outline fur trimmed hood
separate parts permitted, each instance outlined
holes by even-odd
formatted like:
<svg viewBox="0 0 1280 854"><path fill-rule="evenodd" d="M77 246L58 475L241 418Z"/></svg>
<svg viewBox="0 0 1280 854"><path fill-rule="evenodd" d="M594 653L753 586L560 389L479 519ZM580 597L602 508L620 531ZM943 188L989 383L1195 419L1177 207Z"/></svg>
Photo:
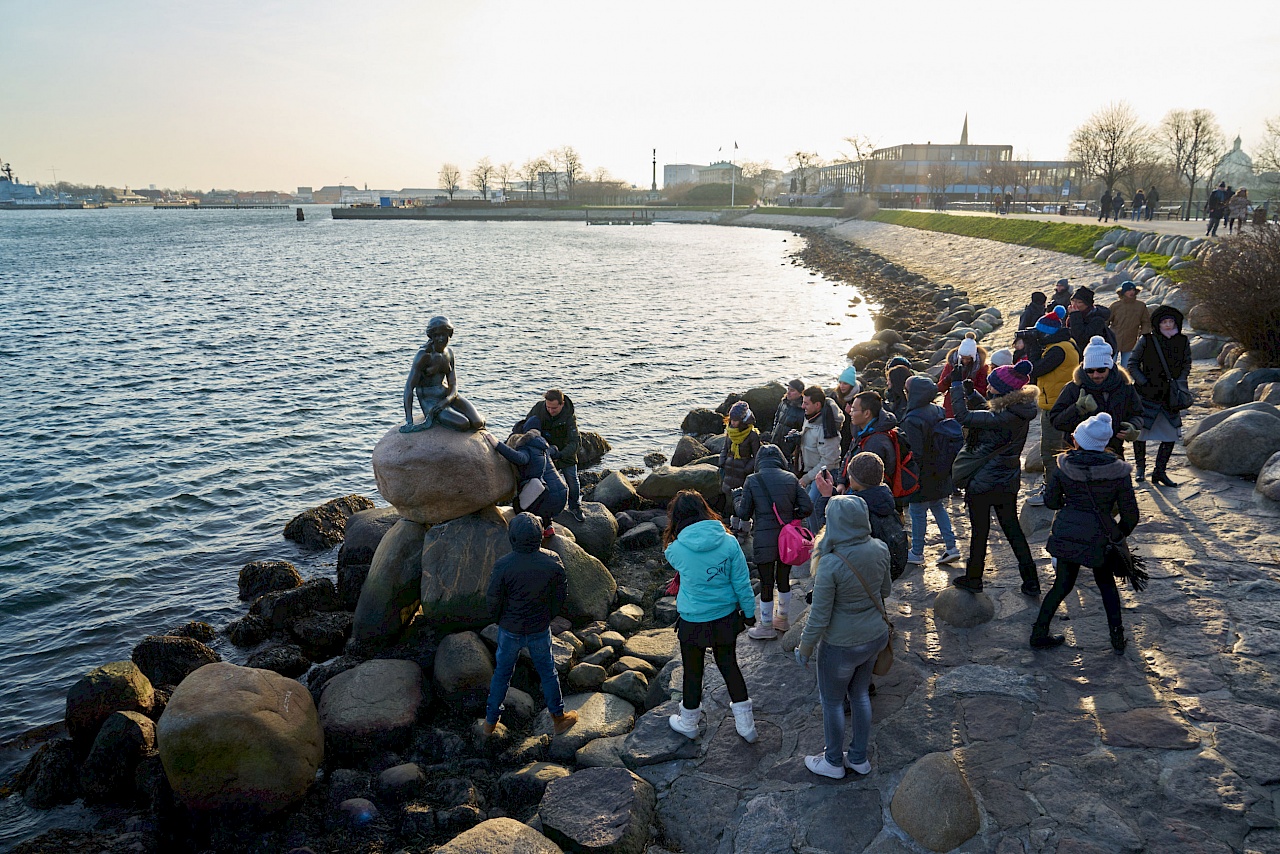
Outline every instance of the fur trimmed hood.
<svg viewBox="0 0 1280 854"><path fill-rule="evenodd" d="M1022 388L1009 393L989 399L988 404L990 411L997 413L1016 406L1020 404L1033 406L1037 406L1039 388L1033 384L1027 384Z"/></svg>
<svg viewBox="0 0 1280 854"><path fill-rule="evenodd" d="M1131 475L1133 468L1131 464L1105 451L1090 451L1074 450L1058 455L1057 462L1060 472L1070 480L1081 482L1126 479Z"/></svg>
<svg viewBox="0 0 1280 854"><path fill-rule="evenodd" d="M1112 391L1123 385L1132 385L1133 381L1126 369L1117 365L1113 366L1107 376L1100 385L1088 380L1084 370L1083 362L1073 372L1072 381L1079 387L1089 389L1098 389L1102 391Z"/></svg>
<svg viewBox="0 0 1280 854"><path fill-rule="evenodd" d="M975 364L977 368L988 364L989 353L981 344L977 344L977 354L975 358ZM948 351L946 358L947 362L953 364L959 364L960 358L958 353L959 345Z"/></svg>

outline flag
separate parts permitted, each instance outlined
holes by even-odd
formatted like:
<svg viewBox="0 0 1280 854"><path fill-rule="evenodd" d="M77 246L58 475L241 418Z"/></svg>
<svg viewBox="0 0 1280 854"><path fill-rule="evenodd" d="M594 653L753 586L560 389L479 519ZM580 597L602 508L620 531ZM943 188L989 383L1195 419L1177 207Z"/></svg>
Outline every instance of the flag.
<svg viewBox="0 0 1280 854"><path fill-rule="evenodd" d="M735 140L734 145L734 149L736 150L738 149L738 145Z"/></svg>

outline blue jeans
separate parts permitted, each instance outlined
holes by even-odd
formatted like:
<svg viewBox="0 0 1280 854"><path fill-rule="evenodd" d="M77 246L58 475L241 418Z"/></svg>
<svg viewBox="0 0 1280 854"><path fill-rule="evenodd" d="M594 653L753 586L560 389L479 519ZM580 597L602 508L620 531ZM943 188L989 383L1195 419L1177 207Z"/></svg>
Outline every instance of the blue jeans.
<svg viewBox="0 0 1280 854"><path fill-rule="evenodd" d="M568 508L572 510L580 508L581 494L577 465L564 466L560 471L568 487Z"/></svg>
<svg viewBox="0 0 1280 854"><path fill-rule="evenodd" d="M866 762L872 714L869 691L875 659L888 640L887 631L871 642L850 647L834 646L823 641L819 650L817 672L823 715L826 761L835 767L842 767L844 759L844 701L847 695L852 713L852 732L848 750L848 758L851 765Z"/></svg>
<svg viewBox="0 0 1280 854"><path fill-rule="evenodd" d="M1132 350L1129 351L1122 352L1117 355L1116 360L1117 366L1128 369L1128 363Z"/></svg>
<svg viewBox="0 0 1280 854"><path fill-rule="evenodd" d="M922 556L925 543L928 515L931 512L942 536L945 546L948 550L957 548L956 540L950 518L943 499L927 502L919 501L908 504L911 520L911 552Z"/></svg>
<svg viewBox="0 0 1280 854"><path fill-rule="evenodd" d="M553 715L563 714L564 709L561 691L551 651L551 638L549 628L538 633L524 634L515 634L499 627L495 669L490 687L486 713L487 722L494 725L498 722L507 690L521 649L527 648L539 677L547 707Z"/></svg>
<svg viewBox="0 0 1280 854"><path fill-rule="evenodd" d="M824 525L825 521L825 514L819 512L818 507L819 501L821 496L816 485L816 480L808 486L808 494L814 506L814 511L805 521L806 527L816 536Z"/></svg>

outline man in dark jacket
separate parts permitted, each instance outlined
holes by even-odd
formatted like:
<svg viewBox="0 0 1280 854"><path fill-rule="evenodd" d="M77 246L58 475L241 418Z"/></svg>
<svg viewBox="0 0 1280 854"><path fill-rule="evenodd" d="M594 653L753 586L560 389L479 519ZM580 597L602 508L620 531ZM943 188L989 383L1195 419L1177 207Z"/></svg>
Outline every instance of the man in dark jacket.
<svg viewBox="0 0 1280 854"><path fill-rule="evenodd" d="M1057 306L1061 306L1065 309L1069 310L1072 294L1068 279L1062 278L1055 282L1054 291L1046 308L1046 312L1051 311Z"/></svg>
<svg viewBox="0 0 1280 854"><path fill-rule="evenodd" d="M892 413L885 409L879 393L867 390L855 396L849 407L849 417L852 422L853 440L849 450L849 457L863 451L876 453L883 461L887 481L897 468L897 449L889 433L898 427L897 420ZM847 486L848 482L845 476L846 459L836 477L837 486Z"/></svg>
<svg viewBox="0 0 1280 854"><path fill-rule="evenodd" d="M1071 435L1082 421L1099 412L1109 413L1116 432L1107 447L1118 456L1123 458L1123 442L1137 440L1143 416L1142 401L1127 372L1115 364L1110 346L1099 336L1095 336L1086 348L1081 367L1076 369L1072 381L1064 386L1050 412L1050 419L1055 427L1065 435Z"/></svg>
<svg viewBox="0 0 1280 854"><path fill-rule="evenodd" d="M1224 182L1220 182L1217 188L1210 193L1207 202L1209 220L1205 236L1216 236L1219 225L1226 213L1230 195Z"/></svg>
<svg viewBox="0 0 1280 854"><path fill-rule="evenodd" d="M806 387L802 379L794 379L788 383L787 390L776 411L771 438L771 442L782 450L785 459L793 460L798 442L796 437L789 438L790 432L800 430L806 420L803 408L803 394Z"/></svg>
<svg viewBox="0 0 1280 854"><path fill-rule="evenodd" d="M936 460L932 458L933 446L932 435L945 418L943 408L934 402L938 392L930 377L916 376L906 382L907 410L901 424L901 430L919 463L920 473L920 488L907 498L911 521L911 549L907 559L910 564L922 565L926 562L923 553L928 516L931 512L944 542L944 552L938 559L938 564L948 564L961 556L945 502L952 490L951 465L953 460Z"/></svg>
<svg viewBox="0 0 1280 854"><path fill-rule="evenodd" d="M567 731L577 720L577 712L565 711L551 648L550 621L560 613L566 596L566 573L558 554L541 548L542 527L536 516L520 512L509 525L509 537L513 552L497 560L493 567L486 596L490 614L499 627L495 669L490 686L484 728L485 734L492 734L496 727L520 649L527 649L541 680L542 690L557 734Z"/></svg>
<svg viewBox="0 0 1280 854"><path fill-rule="evenodd" d="M1090 289L1082 286L1075 291L1071 298L1067 325L1078 352L1083 356L1084 349L1092 337L1101 335L1111 347L1113 351L1118 352L1117 345L1114 334L1109 327L1110 310L1103 306L1094 306L1094 292Z"/></svg>
<svg viewBox="0 0 1280 854"><path fill-rule="evenodd" d="M1146 197L1146 206L1147 204L1146 219L1150 221L1153 219L1153 215L1160 200L1158 189L1153 185Z"/></svg>
<svg viewBox="0 0 1280 854"><path fill-rule="evenodd" d="M1047 298L1045 293L1041 291L1033 291L1030 297L1030 301L1021 314L1019 319L1018 330L1031 329L1047 311Z"/></svg>
<svg viewBox="0 0 1280 854"><path fill-rule="evenodd" d="M550 453L557 470L561 472L568 489L568 510L577 521L583 521L584 517L581 507L581 489L577 473L579 434L574 406L570 398L557 389L552 389L545 392L543 399L532 408L526 418L526 430L528 419L535 417L538 421L537 428L551 446Z"/></svg>

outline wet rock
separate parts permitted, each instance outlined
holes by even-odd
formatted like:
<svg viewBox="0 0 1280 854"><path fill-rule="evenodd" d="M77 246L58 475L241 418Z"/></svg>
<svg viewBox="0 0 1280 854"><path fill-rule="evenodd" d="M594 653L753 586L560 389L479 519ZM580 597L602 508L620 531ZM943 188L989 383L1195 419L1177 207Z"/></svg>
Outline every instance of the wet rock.
<svg viewBox="0 0 1280 854"><path fill-rule="evenodd" d="M533 762L517 770L505 773L498 780L498 793L502 803L510 808L520 808L538 803L542 798L548 783L571 775L569 769L557 764L542 762Z"/></svg>
<svg viewBox="0 0 1280 854"><path fill-rule="evenodd" d="M265 594L257 599L250 608L250 613L262 617L273 632L284 631L291 622L315 612L330 612L340 610L341 604L334 584L327 578L317 578L305 582L300 586L293 589Z"/></svg>
<svg viewBox="0 0 1280 854"><path fill-rule="evenodd" d="M414 799L421 793L425 785L426 777L420 766L414 763L404 763L384 770L378 775L377 790L380 798L393 803L403 803Z"/></svg>
<svg viewBox="0 0 1280 854"><path fill-rule="evenodd" d="M696 408L689 411L683 420L680 429L683 434L690 435L716 434L724 431L725 417L720 413L714 410L705 408ZM672 465L683 465L673 461Z"/></svg>
<svg viewBox="0 0 1280 854"><path fill-rule="evenodd" d="M360 495L348 495L325 503L296 516L284 528L285 538L298 543L302 548L317 550L329 548L343 541L347 519L355 513L374 508L373 502Z"/></svg>
<svg viewBox="0 0 1280 854"><path fill-rule="evenodd" d="M401 519L382 538L371 560L368 574L363 583L353 617L352 637L356 644L363 646L376 646L392 642L399 636L419 602L422 573L422 550L427 528L411 520Z"/></svg>
<svg viewBox="0 0 1280 854"><path fill-rule="evenodd" d="M534 734L549 734L553 735L548 756L559 761L570 761L578 749L594 739L624 734L631 729L635 718L635 708L628 702L610 694L596 693L574 694L564 697L565 709L579 712L579 719L570 729L560 735L555 735L549 711L543 709L533 725Z"/></svg>
<svg viewBox="0 0 1280 854"><path fill-rule="evenodd" d="M537 831L527 825L509 818L494 818L483 822L457 836L437 849L435 854L495 854L499 852L510 852L514 854L561 854L562 849Z"/></svg>
<svg viewBox="0 0 1280 854"><path fill-rule="evenodd" d="M993 618L995 610L993 600L986 593L973 593L953 587L949 587L936 595L933 608L935 618L959 628L971 628L989 621Z"/></svg>
<svg viewBox="0 0 1280 854"><path fill-rule="evenodd" d="M648 693L648 681L645 675L635 670L627 670L604 681L601 687L602 691L618 696L638 707L643 707Z"/></svg>
<svg viewBox="0 0 1280 854"><path fill-rule="evenodd" d="M269 560L249 563L240 570L238 581L239 598L244 601L251 600L266 593L291 589L299 586L303 583L303 579L293 564L286 561Z"/></svg>
<svg viewBox="0 0 1280 854"><path fill-rule="evenodd" d="M630 771L611 768L589 768L567 777L552 781L547 787L539 807L544 835L562 847L581 852L598 852L610 854L642 854L647 844L650 824L654 816L656 800L653 787Z"/></svg>
<svg viewBox="0 0 1280 854"><path fill-rule="evenodd" d="M24 801L30 807L43 810L62 804L69 804L80 798L77 751L70 739L53 739L40 746L14 781L13 788L22 793Z"/></svg>
<svg viewBox="0 0 1280 854"><path fill-rule="evenodd" d="M133 661L153 685L179 685L188 674L209 663L221 661L221 657L213 650L194 639L168 636L147 636L134 648L131 656Z"/></svg>
<svg viewBox="0 0 1280 854"><path fill-rule="evenodd" d="M678 641L673 628L651 630L640 632L627 639L623 648L623 654L644 660L659 668L665 665L678 654Z"/></svg>
<svg viewBox="0 0 1280 854"><path fill-rule="evenodd" d="M1280 450L1280 420L1262 412L1245 411L1236 413L1206 430L1202 427L1188 443L1186 449L1188 461L1196 467L1225 474L1256 477L1269 459Z"/></svg>
<svg viewBox="0 0 1280 854"><path fill-rule="evenodd" d="M699 750L697 741L675 732L669 725L668 716L678 713L679 701L669 701L647 712L638 719L632 732L626 736L621 756L625 764L632 769L674 760L696 758Z"/></svg>
<svg viewBox="0 0 1280 854"><path fill-rule="evenodd" d="M155 700L153 685L133 661L112 662L93 669L78 680L67 693L65 717L68 733L81 752L87 751L94 741L103 722L113 713L119 711L139 712L145 715L151 714Z"/></svg>
<svg viewBox="0 0 1280 854"><path fill-rule="evenodd" d="M422 671L416 663L409 661L381 659L366 662L331 678L324 687L318 716L325 734L327 751L335 756L369 756L388 750L398 750L407 746L419 713L426 701Z"/></svg>
<svg viewBox="0 0 1280 854"><path fill-rule="evenodd" d="M917 842L932 851L950 851L975 835L980 827L981 817L967 777L950 755L933 753L922 757L909 768L897 788L891 802L891 812L896 823Z"/></svg>
<svg viewBox="0 0 1280 854"><path fill-rule="evenodd" d="M496 508L491 507L432 527L424 536L421 560L420 602L424 616L433 623L448 628L482 627L490 621L485 595L494 563L512 552L505 520Z"/></svg>
<svg viewBox="0 0 1280 854"><path fill-rule="evenodd" d="M441 640L437 653L433 676L436 693L448 705L458 710L477 711L484 708L494 671L494 660L483 640L475 632L462 632L448 635Z"/></svg>
<svg viewBox="0 0 1280 854"><path fill-rule="evenodd" d="M555 518L555 522L570 530L576 542L589 554L602 561L610 560L618 535L618 527L617 520L605 505L597 501L585 501L580 505L584 518L580 523L567 510Z"/></svg>
<svg viewBox="0 0 1280 854"><path fill-rule="evenodd" d="M578 464L580 471L597 465L612 448L611 444L601 434L591 431L583 431L579 430Z"/></svg>
<svg viewBox="0 0 1280 854"><path fill-rule="evenodd" d="M177 687L156 726L156 739L165 771L177 799L194 810L240 809L250 814L272 814L300 800L313 780L323 755L324 736L312 698L301 684L271 672L219 662L200 667Z"/></svg>
<svg viewBox="0 0 1280 854"><path fill-rule="evenodd" d="M690 465L680 468L665 466L660 466L652 470L636 488L637 494L646 499L665 504L679 492L683 490L691 490L699 492L705 498L712 501L720 492L720 473L717 466L704 465Z"/></svg>
<svg viewBox="0 0 1280 854"><path fill-rule="evenodd" d="M568 690L577 693L599 690L607 678L607 673L604 667L592 664L582 663L571 668L566 681Z"/></svg>
<svg viewBox="0 0 1280 854"><path fill-rule="evenodd" d="M341 653L351 632L353 620L351 614L345 611L318 613L293 621L289 626L289 632L309 659L318 662L327 660Z"/></svg>
<svg viewBox="0 0 1280 854"><path fill-rule="evenodd" d="M155 726L149 718L137 712L114 712L102 725L87 757L80 770L81 787L88 798L100 801L113 801L131 802L134 792L134 775L138 765L147 754L155 749Z"/></svg>
<svg viewBox="0 0 1280 854"><path fill-rule="evenodd" d="M191 638L204 643L208 643L214 639L216 632L210 624L202 621L189 621L165 632L166 635Z"/></svg>
<svg viewBox="0 0 1280 854"><path fill-rule="evenodd" d="M651 522L644 522L636 525L625 532L618 540L618 548L623 551L634 551L658 546L661 542L661 530Z"/></svg>
<svg viewBox="0 0 1280 854"><path fill-rule="evenodd" d="M270 629L266 622L260 617L252 614L247 614L228 623L225 629L225 633L234 645L243 648L255 646L267 638L270 633Z"/></svg>
<svg viewBox="0 0 1280 854"><path fill-rule="evenodd" d="M596 486L592 494L593 501L599 503L613 513L620 513L639 506L640 499L629 479L616 472L609 472Z"/></svg>
<svg viewBox="0 0 1280 854"><path fill-rule="evenodd" d="M269 670L291 678L296 678L306 673L311 666L311 662L301 648L294 644L275 644L251 655L245 664L249 667Z"/></svg>
<svg viewBox="0 0 1280 854"><path fill-rule="evenodd" d="M686 435L679 439L670 461L670 465L674 467L683 467L696 460L707 456L711 453L702 443L692 436ZM719 429L704 432L719 432ZM716 419L720 420L720 416L716 413Z"/></svg>
<svg viewBox="0 0 1280 854"><path fill-rule="evenodd" d="M544 542L543 547L557 553L564 564L566 572L566 598L562 614L575 624L605 619L616 594L617 583L605 565L574 542L564 537L556 536Z"/></svg>
<svg viewBox="0 0 1280 854"><path fill-rule="evenodd" d="M401 516L421 524L434 524L462 517L502 502L515 494L516 480L513 467L493 451L481 432L459 432L448 428L432 429L406 434L394 427L384 435L373 450L373 467L380 494L390 502Z"/></svg>

